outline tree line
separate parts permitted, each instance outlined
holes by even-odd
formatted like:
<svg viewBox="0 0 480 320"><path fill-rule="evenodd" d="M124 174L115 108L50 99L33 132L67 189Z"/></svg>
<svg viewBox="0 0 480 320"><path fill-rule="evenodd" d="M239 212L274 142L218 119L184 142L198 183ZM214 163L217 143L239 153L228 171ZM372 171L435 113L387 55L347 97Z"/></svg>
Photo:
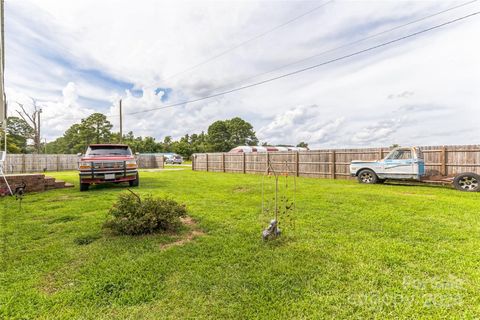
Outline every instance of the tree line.
<svg viewBox="0 0 480 320"><path fill-rule="evenodd" d="M24 117L7 117L7 150L11 153L33 153L70 154L83 153L88 145L96 143L124 143L129 145L133 152L148 153L177 153L188 159L193 153L216 152L227 152L237 146L244 145L251 146L260 144L250 123L238 117L230 119L216 121L209 125L207 132L187 134L177 140L169 136L164 137L163 141L158 141L152 136L135 136L131 131L121 137L119 132L112 131L113 126L108 120L106 116L100 113L94 113L68 128L61 137L47 143L38 143L39 138L35 139L36 131L27 121ZM307 143L301 142L297 146L307 147ZM261 145L269 145L266 141Z"/></svg>
<svg viewBox="0 0 480 320"><path fill-rule="evenodd" d="M39 143L35 141L35 130L24 117L8 117L7 122L7 148L10 153L35 153L68 154L83 153L89 144L98 143L124 143L129 145L134 152L147 153L163 153L174 152L188 158L194 153L213 152L226 152L239 145L258 145L259 143L252 125L246 121L238 117L226 120L215 121L209 126L207 132L187 134L177 140L169 136L164 137L163 141L158 141L152 136L135 136L131 131L121 137L119 132L112 131L113 125L108 121L106 116L100 113L94 113L68 128L61 137L47 143ZM268 144L264 141L263 145Z"/></svg>

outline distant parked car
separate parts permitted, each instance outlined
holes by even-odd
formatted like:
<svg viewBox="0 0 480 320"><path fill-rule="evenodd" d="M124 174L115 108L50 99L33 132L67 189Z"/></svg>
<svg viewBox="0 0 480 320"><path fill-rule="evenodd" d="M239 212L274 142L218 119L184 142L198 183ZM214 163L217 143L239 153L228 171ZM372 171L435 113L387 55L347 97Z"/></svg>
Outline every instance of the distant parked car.
<svg viewBox="0 0 480 320"><path fill-rule="evenodd" d="M165 155L165 163L168 164L181 164L183 163L183 159L180 155L176 154L171 154L169 155Z"/></svg>

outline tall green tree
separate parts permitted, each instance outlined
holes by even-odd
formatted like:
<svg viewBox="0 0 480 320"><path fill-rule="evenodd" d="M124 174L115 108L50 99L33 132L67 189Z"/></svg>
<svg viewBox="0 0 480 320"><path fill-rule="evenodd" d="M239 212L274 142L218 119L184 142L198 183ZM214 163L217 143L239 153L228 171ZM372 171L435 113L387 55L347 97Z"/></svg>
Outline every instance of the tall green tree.
<svg viewBox="0 0 480 320"><path fill-rule="evenodd" d="M52 153L73 153L84 152L88 144L97 143L117 143L121 142L129 145L134 152L146 153L167 152L174 152L180 154L186 158L190 158L193 153L216 152L225 152L239 145L255 145L259 143L251 124L238 117L222 121L216 121L209 126L207 134L203 131L199 134L187 134L176 141L171 136L167 136L160 142L156 142L154 137L136 137L132 131L129 132L121 137L119 133L115 132L111 132L112 125L103 114L95 113L78 123L73 125L65 131L63 136L46 145L48 151Z"/></svg>
<svg viewBox="0 0 480 320"><path fill-rule="evenodd" d="M208 128L208 140L210 145L211 151L216 152L224 152L230 150L231 148L230 140L231 136L227 126L226 121L219 120L211 124Z"/></svg>
<svg viewBox="0 0 480 320"><path fill-rule="evenodd" d="M7 117L7 151L11 153L27 153L27 145L28 139L32 137L34 129L23 119L18 117ZM0 144L3 151L4 148L4 139L1 139ZM2 136L3 138L3 131Z"/></svg>
<svg viewBox="0 0 480 320"><path fill-rule="evenodd" d="M216 121L208 127L208 139L210 146L210 151L217 152L225 152L239 145L255 145L259 143L251 124L238 117L236 117L229 120Z"/></svg>
<svg viewBox="0 0 480 320"><path fill-rule="evenodd" d="M64 132L63 137L58 138L54 141L47 144L46 148L51 153L80 153L84 152L89 144L96 143L107 143L112 142L117 138L111 131L113 126L107 119L105 115L99 113L95 113L84 119L82 119L80 123L74 124Z"/></svg>
<svg viewBox="0 0 480 320"><path fill-rule="evenodd" d="M190 143L192 146L192 154L195 153L204 153L208 151L209 150L208 137L206 133L202 131L200 134L192 134L190 137Z"/></svg>
<svg viewBox="0 0 480 320"><path fill-rule="evenodd" d="M252 125L239 117L236 117L225 121L228 131L230 135L229 144L233 147L241 145L248 145L250 146L257 145L259 141L256 136Z"/></svg>
<svg viewBox="0 0 480 320"><path fill-rule="evenodd" d="M179 139L181 140L177 141L176 141L172 144L172 148L174 152L181 155L186 158L190 158L193 152L192 145L190 141L190 138L188 134L187 134L183 137Z"/></svg>
<svg viewBox="0 0 480 320"><path fill-rule="evenodd" d="M173 140L171 136L166 136L162 144L161 151L164 152L172 152L172 146Z"/></svg>
<svg viewBox="0 0 480 320"><path fill-rule="evenodd" d="M79 132L82 140L84 141L86 145L94 143L98 144L101 143L106 143L110 142L112 138L112 134L111 130L113 126L107 119L106 116L100 113L94 113L85 119L82 119Z"/></svg>

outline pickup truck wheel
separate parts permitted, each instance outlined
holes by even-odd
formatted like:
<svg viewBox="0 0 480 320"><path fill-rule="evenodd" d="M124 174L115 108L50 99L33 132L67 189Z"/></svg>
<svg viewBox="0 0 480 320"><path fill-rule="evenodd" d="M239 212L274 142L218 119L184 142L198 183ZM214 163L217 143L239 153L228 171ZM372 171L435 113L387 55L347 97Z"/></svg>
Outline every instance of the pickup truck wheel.
<svg viewBox="0 0 480 320"><path fill-rule="evenodd" d="M136 179L135 180L131 180L130 179L129 184L131 187L135 187L139 186L139 175L137 172L136 177Z"/></svg>
<svg viewBox="0 0 480 320"><path fill-rule="evenodd" d="M461 173L454 178L453 183L454 186L458 191L476 192L480 191L480 175L473 173Z"/></svg>
<svg viewBox="0 0 480 320"><path fill-rule="evenodd" d="M87 183L80 183L80 190L81 192L86 191L88 191L89 187L89 184Z"/></svg>
<svg viewBox="0 0 480 320"><path fill-rule="evenodd" d="M378 178L374 171L373 171L369 169L365 169L360 171L357 177L358 181L361 183L369 184L373 184L377 183L379 179Z"/></svg>

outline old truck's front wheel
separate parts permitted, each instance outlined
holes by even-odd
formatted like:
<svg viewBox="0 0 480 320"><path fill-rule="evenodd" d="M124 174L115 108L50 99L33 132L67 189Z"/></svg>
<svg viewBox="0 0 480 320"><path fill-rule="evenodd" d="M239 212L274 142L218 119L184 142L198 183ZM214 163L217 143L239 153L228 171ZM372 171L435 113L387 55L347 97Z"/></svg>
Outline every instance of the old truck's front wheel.
<svg viewBox="0 0 480 320"><path fill-rule="evenodd" d="M374 184L378 182L379 180L376 174L373 170L368 169L364 169L360 171L357 177L358 181L361 183L370 184Z"/></svg>
<svg viewBox="0 0 480 320"><path fill-rule="evenodd" d="M454 186L457 190L471 192L479 192L480 190L480 175L473 173L461 173L454 178L453 183Z"/></svg>
<svg viewBox="0 0 480 320"><path fill-rule="evenodd" d="M88 191L89 187L89 184L87 183L81 183L80 181L80 191Z"/></svg>
<svg viewBox="0 0 480 320"><path fill-rule="evenodd" d="M139 185L139 174L137 172L136 176L136 179L135 180L131 180L129 181L129 185L132 187L138 187Z"/></svg>

